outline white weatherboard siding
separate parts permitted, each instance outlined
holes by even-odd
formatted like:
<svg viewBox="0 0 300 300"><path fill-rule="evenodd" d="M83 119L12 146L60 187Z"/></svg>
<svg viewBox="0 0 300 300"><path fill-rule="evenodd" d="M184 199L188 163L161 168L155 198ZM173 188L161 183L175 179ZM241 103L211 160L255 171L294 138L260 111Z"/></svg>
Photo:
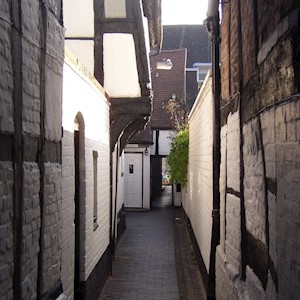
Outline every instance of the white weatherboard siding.
<svg viewBox="0 0 300 300"><path fill-rule="evenodd" d="M189 151L189 179L187 198L185 201L185 206L188 207L189 215L194 233L196 237L207 271L209 271L212 225L212 219L211 215L212 211L213 195L213 177L212 168L213 164L212 157L213 128L212 111L212 106L211 77L207 76L206 80L199 94L189 117L190 138Z"/></svg>
<svg viewBox="0 0 300 300"><path fill-rule="evenodd" d="M141 92L139 82L136 59L135 46L134 40L132 34L126 34L113 33L109 34L104 34L103 39L103 47L104 81L104 87L109 96L114 98L129 97L135 98L141 96Z"/></svg>
<svg viewBox="0 0 300 300"><path fill-rule="evenodd" d="M87 72L82 72L78 69L84 68L81 64L73 65L67 57L64 66L63 109L63 125L62 154L62 209L63 219L62 224L63 228L62 239L62 282L64 287L64 291L68 299L72 299L74 278L69 275L74 273L74 245L75 241L74 234L74 197L75 189L74 174L75 170L74 163L74 119L79 112L82 116L84 125L84 140L83 144L84 152L83 156L84 168L84 182L85 187L82 198L83 204L81 208L81 214L84 232L84 241L81 246L81 250L84 254L81 265L81 280L85 282L107 248L109 243L109 230L110 192L109 187L110 183L109 176L110 171L109 164L110 153L109 144L109 105L99 84L94 81L92 76L88 77L84 76ZM98 152L97 164L97 219L98 227L94 232L93 214L94 200L93 150ZM76 61L73 57L72 61Z"/></svg>

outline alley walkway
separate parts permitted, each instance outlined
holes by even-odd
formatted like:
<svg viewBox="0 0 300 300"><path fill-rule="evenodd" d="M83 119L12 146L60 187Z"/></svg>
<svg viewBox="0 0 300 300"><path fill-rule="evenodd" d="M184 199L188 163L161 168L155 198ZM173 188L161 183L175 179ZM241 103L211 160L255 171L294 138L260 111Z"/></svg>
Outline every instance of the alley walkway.
<svg viewBox="0 0 300 300"><path fill-rule="evenodd" d="M113 275L109 277L103 289L99 300L111 299L146 300L160 300L193 299L201 300L200 291L200 276L193 256L186 229L183 225L179 216L181 212L181 209L176 209L171 206L171 197L172 195L170 187L166 187L162 195L153 201L151 211L147 212L127 212L126 220L127 222L127 229L118 244L113 265Z"/></svg>

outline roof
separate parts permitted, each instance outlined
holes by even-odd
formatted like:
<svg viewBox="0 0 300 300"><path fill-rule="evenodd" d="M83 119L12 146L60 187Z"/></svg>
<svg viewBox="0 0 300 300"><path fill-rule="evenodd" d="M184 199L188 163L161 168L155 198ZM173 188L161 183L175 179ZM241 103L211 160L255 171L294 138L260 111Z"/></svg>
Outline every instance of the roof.
<svg viewBox="0 0 300 300"><path fill-rule="evenodd" d="M206 25L163 25L163 41L162 50L177 49L187 48L187 68L192 68L194 63L198 62L203 63L211 63L211 45L209 36L206 29Z"/></svg>
<svg viewBox="0 0 300 300"><path fill-rule="evenodd" d="M153 111L151 117L151 125L153 129L172 129L173 125L170 119L170 114L166 111L166 106L174 93L179 97L184 97L185 89L185 76L186 54L186 49L178 49L174 50L166 50L157 55L150 57L150 61L152 82L152 88L154 93L153 104ZM173 66L171 70L160 70L156 69L156 63L165 59L171 59Z"/></svg>

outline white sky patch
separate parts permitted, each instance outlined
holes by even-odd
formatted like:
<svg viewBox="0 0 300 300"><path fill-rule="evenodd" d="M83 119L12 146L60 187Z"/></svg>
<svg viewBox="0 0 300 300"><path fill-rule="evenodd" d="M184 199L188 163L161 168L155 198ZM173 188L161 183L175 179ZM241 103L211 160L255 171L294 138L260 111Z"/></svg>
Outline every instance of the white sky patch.
<svg viewBox="0 0 300 300"><path fill-rule="evenodd" d="M162 22L164 25L185 24L203 24L203 20L206 19L206 15L208 3L208 0L162 0Z"/></svg>

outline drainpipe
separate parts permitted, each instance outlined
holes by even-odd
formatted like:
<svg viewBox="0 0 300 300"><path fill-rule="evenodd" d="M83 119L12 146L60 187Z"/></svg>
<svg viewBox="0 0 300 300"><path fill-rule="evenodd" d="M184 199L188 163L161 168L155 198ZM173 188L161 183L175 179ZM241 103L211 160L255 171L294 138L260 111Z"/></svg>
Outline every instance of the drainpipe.
<svg viewBox="0 0 300 300"><path fill-rule="evenodd" d="M212 74L213 104L213 199L212 222L212 233L211 244L210 263L208 275L207 298L210 299L215 299L216 269L216 249L220 242L220 194L219 187L220 165L220 86L220 63L219 50L220 40L219 7L219 0L209 0L208 3L207 18L205 22L209 34L211 38Z"/></svg>

